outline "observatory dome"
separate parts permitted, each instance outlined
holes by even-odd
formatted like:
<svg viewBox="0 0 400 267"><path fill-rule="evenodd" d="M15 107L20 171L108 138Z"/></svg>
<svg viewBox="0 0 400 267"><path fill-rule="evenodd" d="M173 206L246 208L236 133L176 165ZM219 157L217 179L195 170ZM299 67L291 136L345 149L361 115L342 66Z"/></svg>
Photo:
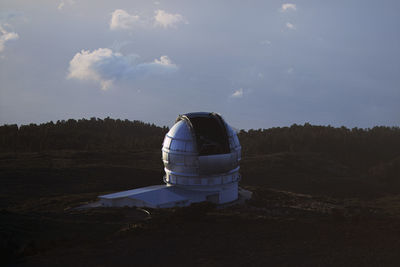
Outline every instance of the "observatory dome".
<svg viewBox="0 0 400 267"><path fill-rule="evenodd" d="M165 175L164 180L167 184L181 186L198 190L214 190L222 185L226 187L232 185L236 187L233 193L233 200L237 198L237 184L240 178L239 169L239 164L241 157L241 147L236 133L223 119L219 114L215 113L201 112L191 113L178 116L174 125L166 135L163 143L162 152L162 158L165 168Z"/></svg>
<svg viewBox="0 0 400 267"><path fill-rule="evenodd" d="M162 158L165 168L164 185L149 186L105 195L99 196L101 205L111 207L134 206L138 207L167 208L181 206L187 206L193 203L208 201L218 204L228 203L238 200L239 194L243 198L250 198L252 193L238 187L238 183L240 179L239 168L239 163L241 159L241 147L236 133L223 119L218 113L197 112L179 115L170 131L165 136L162 149Z"/></svg>

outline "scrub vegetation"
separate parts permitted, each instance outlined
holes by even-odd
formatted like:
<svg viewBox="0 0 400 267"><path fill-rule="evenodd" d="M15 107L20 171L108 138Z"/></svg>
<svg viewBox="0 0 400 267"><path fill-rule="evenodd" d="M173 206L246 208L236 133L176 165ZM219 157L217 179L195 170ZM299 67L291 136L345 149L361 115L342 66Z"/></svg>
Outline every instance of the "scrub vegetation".
<svg viewBox="0 0 400 267"><path fill-rule="evenodd" d="M2 264L33 266L149 265L210 266L232 265L351 266L399 266L400 230L400 129L396 127L376 127L369 129L306 125L244 131L240 131L239 136L243 151L241 167L242 180L240 185L253 192L253 198L242 205L235 205L223 208L204 203L182 208L159 210L128 208L106 208L76 209L80 206L95 201L98 195L150 185L162 183L163 167L161 160L161 143L168 128L136 121L91 118L93 119L71 120L21 126L13 125L0 126L0 257Z"/></svg>

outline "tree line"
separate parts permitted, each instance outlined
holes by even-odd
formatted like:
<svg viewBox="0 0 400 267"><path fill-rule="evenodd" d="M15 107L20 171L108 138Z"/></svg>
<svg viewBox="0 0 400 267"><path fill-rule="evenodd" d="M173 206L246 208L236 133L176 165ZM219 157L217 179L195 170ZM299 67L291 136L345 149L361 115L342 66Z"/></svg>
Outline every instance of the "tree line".
<svg viewBox="0 0 400 267"><path fill-rule="evenodd" d="M146 150L159 149L164 136L168 129L167 127L159 127L153 124L145 123L137 120L133 121L107 118L103 119L95 118L89 119L81 119L77 120L71 119L45 123L39 125L33 124L19 126L15 125L6 125L0 126L0 151L7 152L37 152L49 150Z"/></svg>
<svg viewBox="0 0 400 267"><path fill-rule="evenodd" d="M345 127L320 126L316 126L306 123L303 125L293 125L289 127L278 127L267 129L263 129L244 131L240 131L239 137L243 150L243 154L264 154L284 152L321 153L346 164L361 169L368 169L374 165L392 160L400 156L400 128L379 126L367 129L355 128L350 129Z"/></svg>
<svg viewBox="0 0 400 267"><path fill-rule="evenodd" d="M393 161L397 163L400 156L400 127L386 127L380 126L367 129L325 126L315 126L307 123L303 125L293 125L289 127L276 127L267 129L249 130L241 130L238 134L242 147L243 155L257 155L284 152L305 153L320 153L344 163L364 170L378 164ZM103 119L93 118L76 120L72 119L45 123L39 125L33 124L19 126L15 125L6 125L0 126L0 152L37 152L49 150L160 150L164 136L169 129L140 121L133 121L107 118Z"/></svg>

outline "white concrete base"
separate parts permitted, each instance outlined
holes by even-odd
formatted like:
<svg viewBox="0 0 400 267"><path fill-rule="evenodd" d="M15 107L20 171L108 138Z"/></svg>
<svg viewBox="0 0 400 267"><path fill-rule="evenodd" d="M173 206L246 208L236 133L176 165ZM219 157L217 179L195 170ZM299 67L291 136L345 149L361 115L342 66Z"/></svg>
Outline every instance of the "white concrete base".
<svg viewBox="0 0 400 267"><path fill-rule="evenodd" d="M192 203L204 202L206 201L218 204L230 203L238 199L238 182L231 183L217 186L193 186L159 185L146 187L99 196L101 205L105 207L125 207L123 206L134 207L165 208L188 206Z"/></svg>

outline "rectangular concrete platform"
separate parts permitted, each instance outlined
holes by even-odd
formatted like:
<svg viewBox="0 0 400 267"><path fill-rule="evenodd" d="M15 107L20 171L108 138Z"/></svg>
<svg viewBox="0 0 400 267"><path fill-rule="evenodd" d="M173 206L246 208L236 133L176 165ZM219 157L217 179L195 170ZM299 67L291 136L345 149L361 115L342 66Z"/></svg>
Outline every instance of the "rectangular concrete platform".
<svg viewBox="0 0 400 267"><path fill-rule="evenodd" d="M207 191L203 192L183 190L175 186L159 185L144 187L110 194L99 196L101 205L107 207L125 207L123 206L134 207L167 208L172 207L187 206L192 203L205 201L209 200L210 196L214 196L217 192Z"/></svg>

